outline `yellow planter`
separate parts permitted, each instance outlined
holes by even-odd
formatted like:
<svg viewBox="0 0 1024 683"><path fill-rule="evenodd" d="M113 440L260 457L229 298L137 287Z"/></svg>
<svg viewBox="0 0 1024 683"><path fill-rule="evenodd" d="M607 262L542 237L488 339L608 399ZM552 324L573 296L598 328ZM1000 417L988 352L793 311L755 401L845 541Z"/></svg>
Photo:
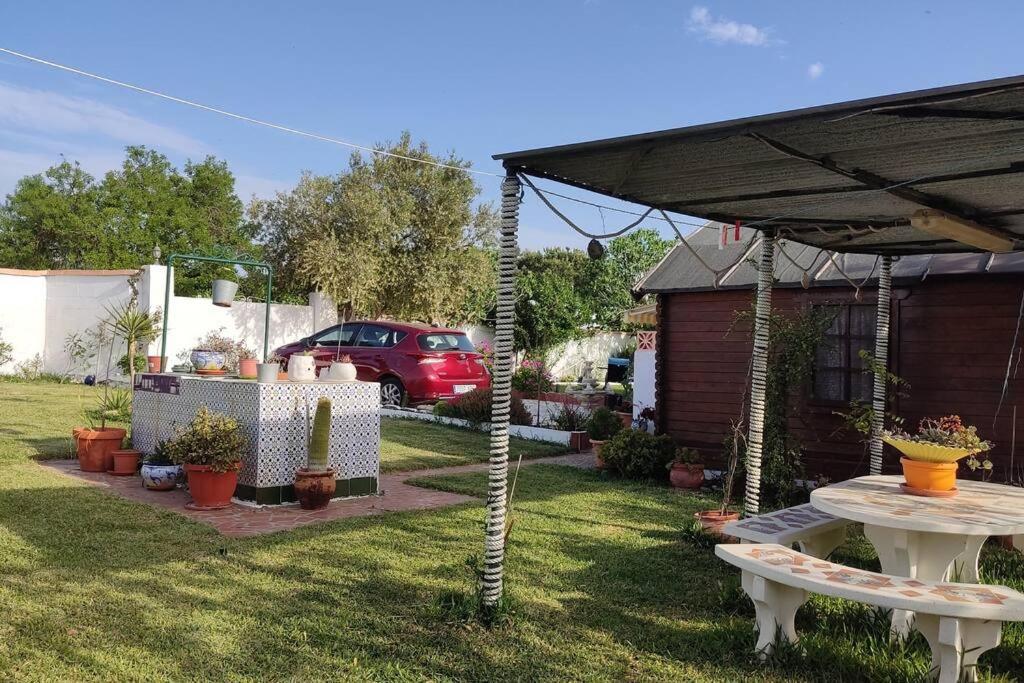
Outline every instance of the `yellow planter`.
<svg viewBox="0 0 1024 683"><path fill-rule="evenodd" d="M929 463L953 463L971 454L970 450L912 441L891 436L884 436L883 441L894 447L910 460Z"/></svg>

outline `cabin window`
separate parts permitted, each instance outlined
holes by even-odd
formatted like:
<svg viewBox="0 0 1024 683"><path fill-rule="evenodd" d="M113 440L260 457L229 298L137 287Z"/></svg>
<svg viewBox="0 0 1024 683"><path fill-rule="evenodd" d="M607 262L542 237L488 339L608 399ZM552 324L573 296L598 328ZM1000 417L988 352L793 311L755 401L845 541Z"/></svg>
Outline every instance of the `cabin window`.
<svg viewBox="0 0 1024 683"><path fill-rule="evenodd" d="M873 375L865 370L865 364L860 355L861 350L874 351L876 310L875 305L854 305L829 306L837 314L816 353L813 386L813 398L818 401L844 403L854 401L867 402L871 400L873 388Z"/></svg>

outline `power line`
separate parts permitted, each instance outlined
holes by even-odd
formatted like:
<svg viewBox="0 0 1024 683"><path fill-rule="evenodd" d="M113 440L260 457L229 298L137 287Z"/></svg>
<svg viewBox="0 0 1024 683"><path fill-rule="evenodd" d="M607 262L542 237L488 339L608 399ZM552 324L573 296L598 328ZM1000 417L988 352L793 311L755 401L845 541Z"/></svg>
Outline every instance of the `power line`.
<svg viewBox="0 0 1024 683"><path fill-rule="evenodd" d="M229 111L96 74L1 47L0 52L40 64L135 91L257 125L363 151L377 155L401 159L417 163L493 177L504 177L504 174L493 173L440 162L436 162L377 149L339 139L286 126Z"/></svg>

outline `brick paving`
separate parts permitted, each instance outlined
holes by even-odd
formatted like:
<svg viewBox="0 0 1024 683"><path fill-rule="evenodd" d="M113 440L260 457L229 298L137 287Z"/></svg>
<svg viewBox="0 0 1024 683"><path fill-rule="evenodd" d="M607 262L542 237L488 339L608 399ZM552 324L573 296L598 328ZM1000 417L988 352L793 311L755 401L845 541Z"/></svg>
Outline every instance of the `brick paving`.
<svg viewBox="0 0 1024 683"><path fill-rule="evenodd" d="M41 461L41 465L104 489L108 492L131 500L164 508L210 526L226 537L244 537L289 530L313 524L340 519L376 515L393 512L440 508L480 500L475 497L417 487L406 483L407 479L487 470L487 463L385 474L381 476L379 484L381 494L333 501L325 510L307 511L296 505L258 507L236 504L222 510L206 511L189 510L185 506L191 499L186 490L151 491L142 487L140 476L122 477L81 471L76 460ZM541 463L554 464L585 468L593 468L593 454L586 452L524 461L523 466Z"/></svg>

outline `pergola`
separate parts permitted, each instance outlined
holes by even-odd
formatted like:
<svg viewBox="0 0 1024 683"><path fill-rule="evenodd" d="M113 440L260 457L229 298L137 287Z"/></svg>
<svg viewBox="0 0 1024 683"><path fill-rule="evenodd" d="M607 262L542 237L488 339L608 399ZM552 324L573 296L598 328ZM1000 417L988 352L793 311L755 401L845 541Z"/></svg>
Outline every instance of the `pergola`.
<svg viewBox="0 0 1024 683"><path fill-rule="evenodd" d="M485 605L495 605L501 594L505 520L505 506L518 214L523 176L542 178L660 210L754 228L762 232L753 344L745 514L758 513L771 290L777 239L781 238L834 251L877 255L880 261L875 358L887 361L892 260L902 255L962 252L1008 252L1022 249L1024 237L1024 75L642 134L496 155L507 171L503 184L491 454L483 593ZM875 373L870 472L881 471L886 382Z"/></svg>

